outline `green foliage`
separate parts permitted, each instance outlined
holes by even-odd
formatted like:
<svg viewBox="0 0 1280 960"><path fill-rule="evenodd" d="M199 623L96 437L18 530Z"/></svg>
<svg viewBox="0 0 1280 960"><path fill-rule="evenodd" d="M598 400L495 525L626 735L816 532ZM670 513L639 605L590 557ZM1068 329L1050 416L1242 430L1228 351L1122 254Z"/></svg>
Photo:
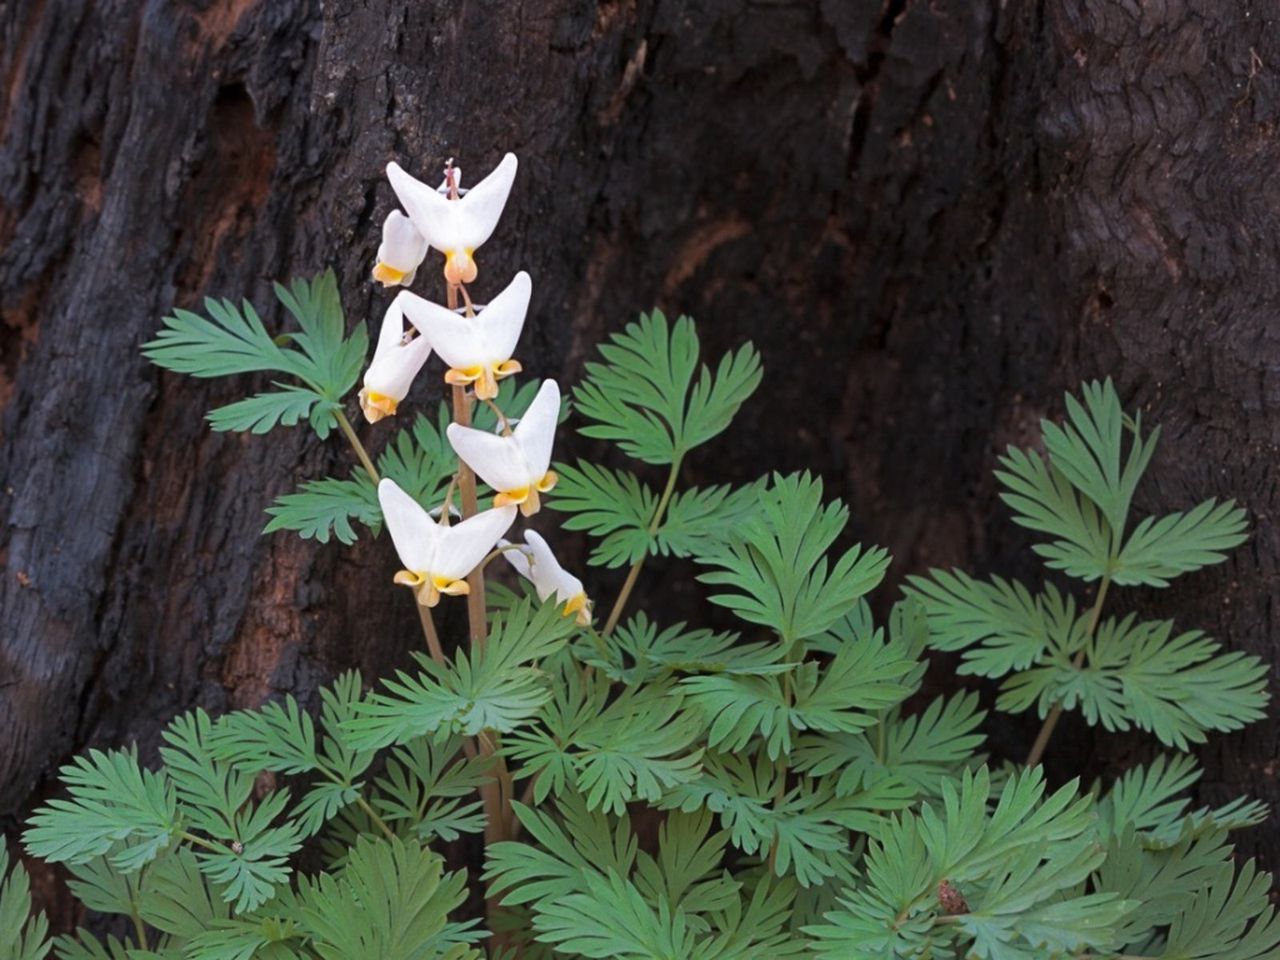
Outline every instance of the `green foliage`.
<svg viewBox="0 0 1280 960"><path fill-rule="evenodd" d="M630 565L646 555L654 540L647 531L659 497L633 473L612 470L581 461L576 466L558 462L555 466L559 479L549 506L572 515L563 523L565 529L586 531L599 540L588 560L592 564L613 567Z"/></svg>
<svg viewBox="0 0 1280 960"><path fill-rule="evenodd" d="M795 664L789 673L760 676L719 674L691 677L681 682L693 702L709 718L708 743L713 748L729 751L743 750L757 735L764 740L770 760L791 752L793 732L811 730L832 733L856 733L876 723L875 713L900 703L910 691L902 681L916 664L898 644L882 642L876 635L848 636L841 644L833 659L824 665L812 660Z"/></svg>
<svg viewBox="0 0 1280 960"><path fill-rule="evenodd" d="M554 816L519 804L515 810L532 843L501 842L492 846L485 877L506 905L531 905L532 935L539 942L555 944L557 953L579 957L684 958L748 958L768 954L786 958L803 956L803 944L788 936L785 926L794 892L790 884L757 881L753 890L721 873L717 863L726 843L723 831L713 834L710 816L673 814L661 830L656 858L640 852L626 816L616 817L589 812L581 800L570 795L559 802Z"/></svg>
<svg viewBox="0 0 1280 960"><path fill-rule="evenodd" d="M528 598L495 619L484 650L459 654L452 663L439 664L420 654L414 655L422 671L415 676L399 671L396 679L383 682L387 692L375 694L356 705L356 715L343 724L353 745L361 749L374 749L437 732L474 734L486 729L508 732L529 721L550 696L541 671L534 664L562 648L574 623L561 615L557 604L547 603L536 608Z"/></svg>
<svg viewBox="0 0 1280 960"><path fill-rule="evenodd" d="M697 557L699 562L717 569L699 576L703 582L726 589L709 597L710 601L727 607L744 620L773 628L786 646L822 633L853 607L859 599L875 587L883 577L889 561L888 553L879 547L864 551L858 546L852 547L829 566L826 554L847 523L848 510L838 502L822 505L822 483L806 474L786 476L775 475L768 490L761 492L755 515L728 530L720 544L711 546Z"/></svg>
<svg viewBox="0 0 1280 960"><path fill-rule="evenodd" d="M600 541L589 556L589 563L610 567L630 565L650 553L686 558L712 548L718 541L720 531L744 522L754 513L765 481L741 487L716 486L682 491L673 496L655 532L649 532L659 497L633 473L606 469L580 460L576 465L556 464L556 469L560 479L549 507L572 515L562 524L566 530L585 530Z"/></svg>
<svg viewBox="0 0 1280 960"><path fill-rule="evenodd" d="M1079 710L1088 722L1113 732L1138 728L1153 734L1165 745L1183 749L1205 741L1209 731L1228 732L1261 718L1268 699L1266 666L1257 657L1226 651L1198 630L1176 631L1171 621L1139 621L1133 613L1122 618L1100 616L1110 586L1167 586L1169 578L1225 559L1222 551L1244 541L1244 511L1210 500L1188 512L1140 520L1126 542L1123 537L1134 492L1150 460L1158 432L1142 437L1140 418L1125 418L1111 382L1083 386L1083 401L1067 397L1068 424L1042 424L1048 462L1033 451L1009 450L999 475L1018 522L1056 539L1035 548L1049 567L1088 581L1100 580L1090 609L1050 583L1037 594L1022 584L995 577L983 582L958 571L932 571L928 577L909 576L907 593L924 604L934 649L962 652L959 672L1003 680L996 707L1013 713L1035 708L1042 719L1060 709Z"/></svg>
<svg viewBox="0 0 1280 960"><path fill-rule="evenodd" d="M811 927L819 956L834 958L927 955L967 937L969 955L996 960L1052 955L1084 949L1107 950L1117 946L1119 926L1136 905L1112 893L1083 893L1080 886L1105 857L1092 836L1091 798L1080 796L1073 782L1048 796L1039 770L1017 774L1008 781L991 808L991 781L985 769L943 783L940 810L926 802L918 812L898 815L871 841L866 858L866 885L846 889L823 923Z"/></svg>
<svg viewBox="0 0 1280 960"><path fill-rule="evenodd" d="M682 316L672 326L659 310L630 324L598 349L605 362L588 362L586 380L574 390L575 408L591 423L579 430L586 436L613 440L627 455L651 464L677 464L688 451L724 431L742 403L753 393L763 377L757 352L748 344L722 357L714 372L699 362L700 345L692 320Z"/></svg>
<svg viewBox="0 0 1280 960"><path fill-rule="evenodd" d="M271 518L263 533L292 529L305 539L327 543L332 535L347 546L357 541L356 522L376 534L381 527L382 517L375 484L361 468L348 479L328 478L303 482L297 492L280 496L266 511ZM458 468L458 461L444 433L451 418L447 404L439 403L434 418L420 413L407 428L401 429L375 460L379 475L395 480L399 486L429 509L440 505L447 485ZM537 381L517 388L512 380L502 381L496 403L513 418L521 415L537 393ZM487 406L476 409L474 423L478 429L493 429L497 417Z"/></svg>
<svg viewBox="0 0 1280 960"><path fill-rule="evenodd" d="M42 960L48 953L52 945L47 938L49 926L44 913L32 915L29 877L21 864L15 864L11 870L8 849L0 843L0 945L0 954L9 960Z"/></svg>
<svg viewBox="0 0 1280 960"><path fill-rule="evenodd" d="M353 848L346 867L339 875L320 874L314 881L303 880L299 892L298 915L316 954L324 960L345 960L357 957L408 957L436 960L471 960L482 955L468 944L466 932L448 923L448 914L466 898L464 873L444 874L442 858L414 841L360 839Z"/></svg>
<svg viewBox="0 0 1280 960"><path fill-rule="evenodd" d="M213 410L208 417L214 429L266 433L278 424L292 426L305 416L322 440L333 430L342 399L356 383L368 350L368 337L363 323L358 324L350 337L345 336L345 323L334 274L331 270L310 281L296 280L289 288L277 283L276 295L298 324L300 331L272 338L252 305L245 301L239 309L229 300L206 299L205 308L211 320L180 308L164 320L164 328L142 350L158 366L197 377L215 377L263 371L287 374L301 381L301 385L273 382L277 389Z"/></svg>
<svg viewBox="0 0 1280 960"><path fill-rule="evenodd" d="M1200 770L1187 754L1162 755L1081 793L1076 780L1052 789L1040 767L986 767L981 693L926 684L928 649L955 654L956 674L999 682L998 711L1074 712L1109 731L1143 730L1178 751L1259 718L1267 701L1265 665L1170 622L1102 612L1121 586L1167 587L1173 578L1219 561L1245 538L1244 511L1214 499L1162 518L1129 516L1159 435L1123 412L1111 382L1085 384L1061 424L1044 422L1038 450L1008 450L997 473L1016 521L1040 535L1035 549L1050 571L1094 585L1090 593L944 570L907 578L906 596L878 628L865 598L887 571L886 552L843 542L850 513L809 474L773 475L742 486L680 486L684 455L721 432L760 382L759 358L749 345L703 366L693 321L651 314L610 339L574 394L584 433L643 463L670 466L660 493L643 474L584 460L555 466L560 478L547 503L592 540L591 564L631 568L624 596L651 556L693 561L711 601L738 618L740 632L656 621L643 611L582 627L555 603L490 583L487 642L456 646L445 615L445 649L365 691L361 674L349 671L320 693L319 715L291 696L212 719L200 709L176 718L165 731L157 768L144 768L135 750L91 752L62 768L64 792L36 811L23 838L30 853L67 866L71 890L87 909L126 918L133 934L100 940L83 930L50 942L44 917L32 918L28 877L0 848L0 958L83 960L446 960L864 958L1267 960L1280 953L1280 922L1268 900L1270 877L1234 860L1230 834L1263 821L1264 806L1242 797L1212 808L1190 799ZM163 367L200 376L281 373L272 390L212 411L213 427L261 433L308 418L322 438L331 428L368 349L362 325L347 339L333 278L276 288L300 332L272 339L251 306L208 301L209 319L178 310L145 352ZM383 523L373 480L362 472L306 482L271 506L269 528L348 544ZM458 464L446 436L451 411L442 404L389 435L376 466L427 508L438 506ZM487 895L503 909L476 916L479 893L442 858L458 840L484 832ZM504 379L496 406L518 419L538 386ZM480 405L473 423L491 431L498 415Z"/></svg>
<svg viewBox="0 0 1280 960"><path fill-rule="evenodd" d="M781 662L782 652L776 643L742 643L738 634L705 629L689 630L681 622L661 630L642 611L624 623L607 639L603 654L600 648L584 643L574 650L579 659L604 672L610 679L630 685L670 677L677 673L768 674L788 671L791 666Z"/></svg>
<svg viewBox="0 0 1280 960"><path fill-rule="evenodd" d="M71 798L51 800L31 818L23 839L29 854L52 862L81 864L109 853L111 864L123 873L136 872L168 845L180 827L174 786L165 776L140 769L135 751L91 751L62 768L60 774Z"/></svg>
<svg viewBox="0 0 1280 960"><path fill-rule="evenodd" d="M691 747L703 732L699 718L681 710L682 699L670 685L656 684L629 688L611 700L609 683L593 680L583 684L573 666L562 668L552 699L542 713L540 725L516 733L508 742L506 754L521 761L521 776L535 778L533 798L540 803L547 795L562 796L568 787L584 796L589 811L600 807L620 815L633 800L658 801L668 787L697 778L702 751Z"/></svg>
<svg viewBox="0 0 1280 960"><path fill-rule="evenodd" d="M896 708L880 714L874 727L853 733L815 733L800 736L794 757L796 768L812 777L829 778L834 775L836 796L847 796L888 783L900 794L911 797L935 797L944 779L957 777L975 758L975 752L985 738L978 728L985 716L975 693L960 692L949 698L938 697L920 714L906 714Z"/></svg>
<svg viewBox="0 0 1280 960"><path fill-rule="evenodd" d="M201 871L222 888L222 896L239 913L257 908L271 897L277 886L287 881L290 873L287 860L301 845L302 832L295 821L276 822L288 804L288 791L269 793L256 806L248 802L254 789L253 777L214 755L211 745L212 722L204 712L200 710L175 719L165 733L166 744L160 751L175 784L178 798L183 804L191 825L224 844L200 846L195 855Z"/></svg>

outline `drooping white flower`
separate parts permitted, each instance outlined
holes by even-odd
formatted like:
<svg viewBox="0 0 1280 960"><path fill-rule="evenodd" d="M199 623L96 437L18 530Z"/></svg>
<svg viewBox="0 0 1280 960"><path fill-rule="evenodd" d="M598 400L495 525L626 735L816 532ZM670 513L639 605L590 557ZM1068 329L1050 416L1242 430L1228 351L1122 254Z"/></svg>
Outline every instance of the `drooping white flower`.
<svg viewBox="0 0 1280 960"><path fill-rule="evenodd" d="M523 516L531 516L540 509L540 495L553 488L558 478L549 465L560 408L560 389L555 381L547 380L542 385L531 404L510 435L502 436L452 423L447 428L448 438L455 451L496 493L494 506L518 505Z"/></svg>
<svg viewBox="0 0 1280 960"><path fill-rule="evenodd" d="M382 240L377 253L377 262L372 272L373 277L385 287L400 285L411 286L418 267L426 256L429 244L407 216L398 210L393 210L384 221L382 232Z"/></svg>
<svg viewBox="0 0 1280 960"><path fill-rule="evenodd" d="M518 165L516 156L509 152L492 172L458 199L450 199L434 188L413 177L394 162L388 164L387 173L392 186L418 232L424 237L429 245L446 255L444 274L450 284L472 283L478 273L473 252L486 241L493 232L507 200Z"/></svg>
<svg viewBox="0 0 1280 960"><path fill-rule="evenodd" d="M371 424L395 413L398 405L408 393L413 380L431 354L430 342L421 335L407 339L404 322L402 293L393 300L384 315L373 359L364 375L364 385L359 395L360 404L366 418Z"/></svg>
<svg viewBox="0 0 1280 960"><path fill-rule="evenodd" d="M559 564L546 540L535 531L525 531L525 544L512 544L504 540L498 543L503 549L503 555L519 574L532 582L539 599L545 601L554 594L556 601L564 605L563 615L576 615L576 621L584 627L591 622L591 602L588 598L581 580L567 571Z"/></svg>
<svg viewBox="0 0 1280 960"><path fill-rule="evenodd" d="M497 381L520 371L522 367L512 356L523 326L531 294L531 280L526 272L521 271L503 291L473 317L466 317L412 294L402 294L405 315L450 367L444 378L446 382L455 385L474 384L475 396L480 399L491 399L498 394Z"/></svg>
<svg viewBox="0 0 1280 960"><path fill-rule="evenodd" d="M494 508L447 527L438 523L391 479L383 478L377 490L386 525L404 568L395 575L394 582L413 588L418 603L431 608L437 604L441 594L462 595L469 593L469 586L464 579L480 562L509 528L517 514L514 507Z"/></svg>

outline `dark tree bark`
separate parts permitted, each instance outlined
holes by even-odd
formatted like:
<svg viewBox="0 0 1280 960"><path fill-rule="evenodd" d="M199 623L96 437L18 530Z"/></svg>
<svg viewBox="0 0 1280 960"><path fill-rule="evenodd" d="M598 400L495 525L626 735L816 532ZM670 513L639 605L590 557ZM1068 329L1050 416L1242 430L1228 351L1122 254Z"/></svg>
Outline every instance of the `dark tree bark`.
<svg viewBox="0 0 1280 960"><path fill-rule="evenodd" d="M1280 196L1274 4L1244 0L685 0L536 0L521 4L249 0L102 2L19 0L0 5L0 405L0 810L11 828L49 787L55 767L88 744L154 743L161 724L196 703L218 711L290 690L305 698L346 665L382 673L419 641L409 600L388 588L394 561L385 543L363 541L353 550L260 533L265 505L300 479L348 469L349 452L299 430L269 439L211 434L200 414L258 384L204 383L160 373L138 354L165 312L210 294L248 297L278 323L269 281L335 265L350 318L379 317L387 297L367 280L380 222L395 200L381 173L391 158L423 173L455 155L472 179L512 148L523 161L507 216L483 254L482 296L524 267L536 282L525 369L572 380L599 337L653 304L697 317L711 355L750 337L762 346L768 378L738 429L687 468L689 480L745 480L767 469L815 468L853 505L858 536L890 547L900 575L940 563L1034 578L1026 541L997 502L990 471L1007 442L1027 442L1080 378L1113 374L1127 403L1166 429L1139 507L1161 511L1234 495L1250 509L1255 535L1227 564L1119 602L1170 615L1275 662L1280 497L1273 472L1280 435L1280 322L1276 322ZM1276 804L1280 729L1272 721L1204 749L1206 801L1245 791ZM1068 722L1050 750L1058 774L1083 763L1099 774L1151 748L1147 740L1099 738ZM691 591L684 568L653 564L640 589L659 606ZM1280 830L1273 824L1244 838L1271 868L1280 865ZM1020 756L1034 730L993 722L996 750ZM434 403L439 387L423 378L412 400ZM363 430L376 447L389 431Z"/></svg>

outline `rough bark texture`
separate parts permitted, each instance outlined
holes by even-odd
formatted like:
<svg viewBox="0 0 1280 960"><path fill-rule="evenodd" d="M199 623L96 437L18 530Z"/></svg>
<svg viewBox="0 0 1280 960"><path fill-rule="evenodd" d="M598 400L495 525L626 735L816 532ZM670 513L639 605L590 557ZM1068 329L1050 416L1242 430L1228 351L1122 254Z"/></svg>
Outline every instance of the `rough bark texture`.
<svg viewBox="0 0 1280 960"><path fill-rule="evenodd" d="M1005 443L1024 442L1080 378L1113 374L1126 401L1166 429L1139 507L1160 511L1233 495L1250 507L1256 535L1228 564L1116 604L1139 604L1275 661L1280 498L1273 471L1280 439L1280 322L1276 322L1280 201L1274 6L1248 0L684 0L530 0L517 4L255 0L106 2L0 2L0 375L0 811L11 827L49 787L51 771L85 744L154 743L159 725L194 703L218 710L289 690L305 696L345 665L381 672L419 641L410 602L387 586L395 564L385 542L321 546L282 534L262 538L263 507L302 478L347 468L349 452L299 430L272 439L211 434L199 415L256 384L206 384L161 373L138 354L164 312L211 294L249 297L278 322L269 281L335 265L350 316L379 316L386 297L366 280L381 220L394 201L380 171L391 158L424 173L455 155L473 179L511 148L523 162L509 211L483 256L482 297L519 267L536 278L526 370L572 378L598 338L650 304L697 316L710 354L750 337L762 347L769 378L734 434L688 466L689 480L747 479L766 469L816 468L854 506L858 536L890 547L897 575L940 563L1033 577L1023 537L997 502L990 472ZM1207 801L1245 791L1276 804L1280 727L1270 722L1205 749ZM1066 723L1050 751L1059 773L1089 758L1099 773L1150 748L1146 740L1101 738ZM681 596L686 570L654 565L640 593ZM1280 832L1275 825L1248 834L1243 845L1280 867ZM997 748L1018 756L1031 738L1028 726L992 723ZM412 399L434 402L438 387L422 383ZM363 430L375 447L388 431Z"/></svg>

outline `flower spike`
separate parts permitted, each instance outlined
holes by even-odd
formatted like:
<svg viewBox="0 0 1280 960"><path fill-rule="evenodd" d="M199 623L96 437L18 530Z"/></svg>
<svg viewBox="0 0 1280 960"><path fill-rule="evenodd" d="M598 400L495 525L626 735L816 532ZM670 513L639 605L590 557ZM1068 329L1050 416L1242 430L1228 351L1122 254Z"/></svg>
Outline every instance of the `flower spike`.
<svg viewBox="0 0 1280 960"><path fill-rule="evenodd" d="M446 382L455 385L473 384L476 397L482 400L496 398L498 380L520 371L522 367L512 356L523 326L531 294L530 276L523 271L482 310L473 317L467 318L413 294L402 294L404 311L409 320L424 336L450 367L444 378Z"/></svg>
<svg viewBox="0 0 1280 960"><path fill-rule="evenodd" d="M591 604L581 580L567 571L559 564L546 540L535 531L530 530L525 532L525 545L514 545L504 540L499 542L499 547L504 547L503 554L520 575L531 581L540 600L545 601L554 594L557 602L564 605L563 616L576 615L576 622L583 627L589 625L592 619Z"/></svg>
<svg viewBox="0 0 1280 960"><path fill-rule="evenodd" d="M400 285L411 286L418 267L425 257L428 249L427 241L414 226L410 219L398 210L393 210L384 221L382 232L382 240L377 253L377 262L372 272L373 278L386 287Z"/></svg>
<svg viewBox="0 0 1280 960"><path fill-rule="evenodd" d="M379 484L378 494L386 524L404 569L395 574L394 583L411 587L419 604L434 608L442 594L464 595L470 592L465 578L481 561L513 523L516 513L514 506L488 510L460 522L446 526L439 524L411 497L392 480L385 477Z"/></svg>
<svg viewBox="0 0 1280 960"><path fill-rule="evenodd" d="M540 495L553 488L558 478L554 471L548 470L560 408L560 390L555 380L547 380L542 385L528 409L509 436L500 436L454 423L448 426L447 435L455 451L496 492L494 506L518 505L521 513L528 518L540 509Z"/></svg>
<svg viewBox="0 0 1280 960"><path fill-rule="evenodd" d="M430 246L444 253L446 258L444 273L447 282L453 285L471 283L478 274L473 252L491 236L505 205L514 179L518 163L514 154L508 153L492 172L458 199L449 199L434 188L413 177L393 162L388 165L387 174L393 188L417 230Z"/></svg>
<svg viewBox="0 0 1280 960"><path fill-rule="evenodd" d="M405 336L402 293L393 300L384 315L373 359L364 376L364 385L359 395L360 405L367 420L371 423L395 414L398 405L408 393L413 380L431 354L431 345L424 336Z"/></svg>

